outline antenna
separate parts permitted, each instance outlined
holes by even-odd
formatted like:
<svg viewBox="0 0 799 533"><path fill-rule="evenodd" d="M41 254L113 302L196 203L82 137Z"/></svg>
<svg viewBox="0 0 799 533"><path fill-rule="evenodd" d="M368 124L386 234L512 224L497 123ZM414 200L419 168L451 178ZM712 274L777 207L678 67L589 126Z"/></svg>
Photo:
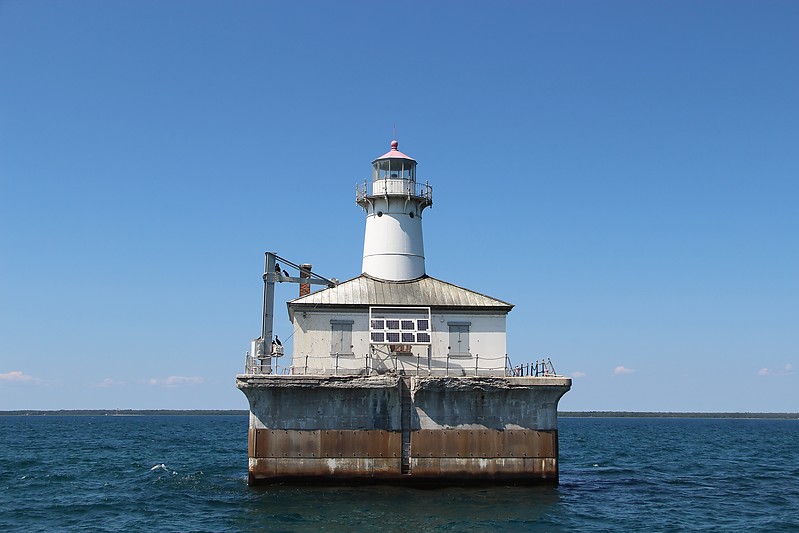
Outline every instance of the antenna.
<svg viewBox="0 0 799 533"><path fill-rule="evenodd" d="M392 139L396 140L396 123L394 123L393 126L393 135Z"/></svg>

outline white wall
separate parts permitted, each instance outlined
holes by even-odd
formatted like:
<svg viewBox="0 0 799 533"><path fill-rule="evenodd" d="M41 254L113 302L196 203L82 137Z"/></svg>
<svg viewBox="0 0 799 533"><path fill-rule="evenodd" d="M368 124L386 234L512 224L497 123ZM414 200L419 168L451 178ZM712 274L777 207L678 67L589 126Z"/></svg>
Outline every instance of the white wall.
<svg viewBox="0 0 799 533"><path fill-rule="evenodd" d="M474 375L476 368L479 375L504 375L506 347L506 315L502 313L460 312L437 312L433 308L431 316L431 346L414 345L412 354L395 356L388 353L388 346L376 346L374 350L369 346L368 309L313 310L294 310L294 349L292 365L295 373L335 373L348 374L364 372L367 367L380 372L394 368L403 369L407 372L425 374L429 371L436 374ZM332 337L331 320L353 321L352 355L331 355ZM469 322L469 356L449 357L449 322Z"/></svg>

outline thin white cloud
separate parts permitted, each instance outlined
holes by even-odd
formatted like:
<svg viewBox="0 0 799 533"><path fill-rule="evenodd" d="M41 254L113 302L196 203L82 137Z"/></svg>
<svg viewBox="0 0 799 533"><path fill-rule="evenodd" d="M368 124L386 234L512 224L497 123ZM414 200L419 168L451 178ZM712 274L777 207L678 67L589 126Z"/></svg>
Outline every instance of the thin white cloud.
<svg viewBox="0 0 799 533"><path fill-rule="evenodd" d="M26 374L20 371L11 371L7 373L0 374L0 381L8 382L27 383L40 384L41 380L35 377Z"/></svg>
<svg viewBox="0 0 799 533"><path fill-rule="evenodd" d="M576 371L570 374L570 377L575 378L582 378L587 376L586 372Z"/></svg>
<svg viewBox="0 0 799 533"><path fill-rule="evenodd" d="M195 376L170 376L166 378L153 378L147 381L150 385L168 387L175 387L187 385L198 385L204 383L204 378Z"/></svg>
<svg viewBox="0 0 799 533"><path fill-rule="evenodd" d="M635 370L622 366L617 366L614 370L614 375L620 375L631 374L635 372Z"/></svg>
<svg viewBox="0 0 799 533"><path fill-rule="evenodd" d="M120 381L109 378L106 378L96 385L98 387L105 388L109 388L123 386L127 385L124 381Z"/></svg>
<svg viewBox="0 0 799 533"><path fill-rule="evenodd" d="M794 366L790 363L786 363L782 369L771 369L766 367L762 368L758 371L758 375L763 376L780 376L793 375Z"/></svg>

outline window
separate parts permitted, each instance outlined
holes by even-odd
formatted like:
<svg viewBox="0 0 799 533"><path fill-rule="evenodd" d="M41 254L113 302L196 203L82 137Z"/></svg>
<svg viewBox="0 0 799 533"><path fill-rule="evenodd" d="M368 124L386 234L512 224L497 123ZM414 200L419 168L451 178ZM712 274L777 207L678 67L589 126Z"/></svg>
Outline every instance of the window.
<svg viewBox="0 0 799 533"><path fill-rule="evenodd" d="M470 356L469 345L469 334L470 322L448 322L449 330L449 355L454 356Z"/></svg>
<svg viewBox="0 0 799 533"><path fill-rule="evenodd" d="M378 344L401 345L406 346L431 344L431 329L430 308L426 307L370 307L370 344Z"/></svg>
<svg viewBox="0 0 799 533"><path fill-rule="evenodd" d="M352 334L353 321L349 320L331 320L331 354L348 355L353 355Z"/></svg>

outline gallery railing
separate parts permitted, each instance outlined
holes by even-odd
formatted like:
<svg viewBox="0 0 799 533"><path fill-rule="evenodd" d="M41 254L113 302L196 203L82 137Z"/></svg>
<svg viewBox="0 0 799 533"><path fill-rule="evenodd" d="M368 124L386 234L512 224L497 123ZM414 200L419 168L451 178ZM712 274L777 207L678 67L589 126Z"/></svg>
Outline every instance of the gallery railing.
<svg viewBox="0 0 799 533"><path fill-rule="evenodd" d="M371 181L365 180L362 185L356 185L356 202L359 202L370 196L395 195L405 195L425 199L432 204L432 187L427 183L419 183L414 180L410 180L398 178L388 178Z"/></svg>
<svg viewBox="0 0 799 533"><path fill-rule="evenodd" d="M476 354L468 357L448 355L444 358L430 359L426 356L410 354L379 357L369 354L357 358L354 354L302 355L293 360L289 358L284 364L282 356L265 359L254 357L247 353L245 359L245 374L258 375L272 374L289 375L373 375L396 371L408 375L433 376L486 376L531 377L557 376L550 358L513 366L507 355L493 357Z"/></svg>

